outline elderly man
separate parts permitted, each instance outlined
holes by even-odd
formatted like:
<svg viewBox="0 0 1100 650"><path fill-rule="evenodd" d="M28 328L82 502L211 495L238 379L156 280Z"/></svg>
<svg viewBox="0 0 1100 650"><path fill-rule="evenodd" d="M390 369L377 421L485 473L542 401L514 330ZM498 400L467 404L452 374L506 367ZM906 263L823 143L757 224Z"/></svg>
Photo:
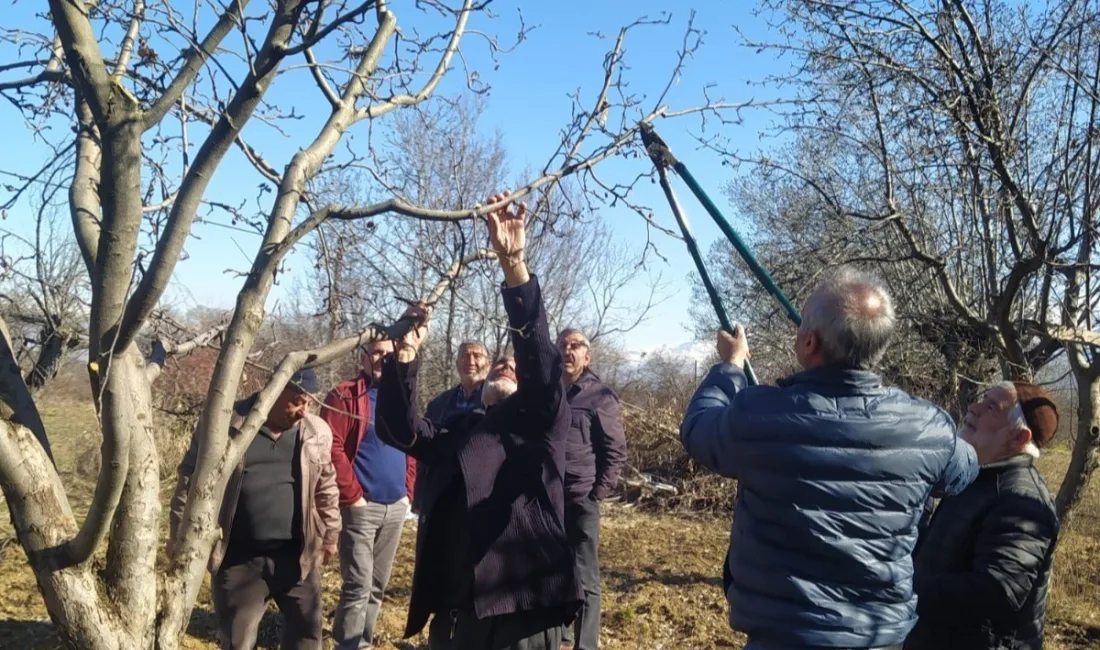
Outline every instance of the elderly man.
<svg viewBox="0 0 1100 650"><path fill-rule="evenodd" d="M332 433L324 420L307 412L312 394L320 389L314 371L306 369L295 374L275 402L267 418L228 480L219 517L222 534L210 554L211 587L222 650L252 650L256 643L258 627L270 599L275 601L283 617L282 650L320 650L322 629L321 583L318 568L337 553L337 541L341 525L335 474L331 459ZM170 505L169 556L173 554L176 536L198 454L198 439L195 435L179 467L176 490ZM240 427L258 396L254 395L236 404L230 430Z"/></svg>
<svg viewBox="0 0 1100 650"><path fill-rule="evenodd" d="M712 368L688 406L680 436L689 455L704 466L740 482L724 579L732 627L749 635L748 648L900 648L916 621L912 552L917 540L917 525L928 494L957 494L975 479L978 469L974 449L956 436L952 420L941 408L883 385L872 369L884 354L895 325L892 299L878 281L858 271L844 268L818 285L804 306L802 323L795 342L795 353L804 371L780 380L777 386L748 386L742 366L750 354L743 330L718 333L719 364Z"/></svg>
<svg viewBox="0 0 1100 650"><path fill-rule="evenodd" d="M442 428L444 422L452 416L468 412L482 406L482 389L490 364L487 347L479 342L464 342L459 346L456 362L460 383L453 388L439 394L426 406L425 415L437 428ZM422 461L415 461L417 471L416 486L418 495L422 495L424 485L431 470L427 463ZM423 496L417 496L413 503L414 511L419 512Z"/></svg>
<svg viewBox="0 0 1100 650"><path fill-rule="evenodd" d="M337 385L327 396L323 415L333 434L332 459L336 470L343 524L340 536L340 555L342 588L333 623L333 635L338 650L366 650L373 646L375 627L408 510L414 473L412 460L404 452L381 441L376 432L374 411L370 406L376 401L383 361L393 354L393 341L377 341L364 346L360 353L361 372L356 378Z"/></svg>
<svg viewBox="0 0 1100 650"><path fill-rule="evenodd" d="M466 650L559 650L562 626L574 617L581 599L564 522L565 445L571 418L561 377L561 359L549 334L537 278L529 275L524 259L526 205L514 212L505 207L488 215L490 238L505 275L504 301L516 356L494 364L483 391L484 408L454 415L438 426L417 412L417 352L427 325L416 326L399 344L395 362L386 362L379 392L378 417L380 435L431 464L431 474L424 488L422 531L419 536L406 636L417 634L433 614L428 646ZM506 194L490 197L488 204L506 200ZM423 319L423 312L414 307L408 315Z"/></svg>
<svg viewBox="0 0 1100 650"><path fill-rule="evenodd" d="M1052 561L1060 524L1048 488L1034 461L1057 432L1058 412L1048 393L1034 384L1005 382L989 389L982 401L970 406L959 434L975 448L981 468L977 480L961 494L943 499L935 512L929 528L918 544L915 577L919 619L906 644L906 650L1040 650L1043 646L1044 625Z"/></svg>
<svg viewBox="0 0 1100 650"><path fill-rule="evenodd" d="M562 356L562 378L567 388L566 394L572 413L566 456L565 490L566 494L565 522L568 535L576 556L577 570L584 594L584 601L574 626L566 626L563 631L563 649L597 650L600 626L601 584L598 555L600 517L599 502L610 494L616 486L621 469L627 458L621 411L617 395L589 368L592 360L589 340L581 330L569 327L558 334L557 344Z"/></svg>

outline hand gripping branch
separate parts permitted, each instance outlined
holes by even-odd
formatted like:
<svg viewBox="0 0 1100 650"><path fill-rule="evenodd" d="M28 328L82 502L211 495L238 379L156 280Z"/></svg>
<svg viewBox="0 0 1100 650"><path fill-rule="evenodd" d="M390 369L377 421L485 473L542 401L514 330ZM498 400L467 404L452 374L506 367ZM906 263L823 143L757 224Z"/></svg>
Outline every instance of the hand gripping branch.
<svg viewBox="0 0 1100 650"><path fill-rule="evenodd" d="M787 297L755 257L715 204L703 190L684 164L675 158L667 144L658 136L650 123L642 123L639 128L643 144L658 173L660 183L667 199L723 329L732 333L734 329L726 313L719 296L706 270L696 242L691 232L685 215L668 180L667 169L671 168L682 178L767 291L778 300L795 326L801 325L801 316ZM746 360L745 371L750 384L758 383L750 365Z"/></svg>

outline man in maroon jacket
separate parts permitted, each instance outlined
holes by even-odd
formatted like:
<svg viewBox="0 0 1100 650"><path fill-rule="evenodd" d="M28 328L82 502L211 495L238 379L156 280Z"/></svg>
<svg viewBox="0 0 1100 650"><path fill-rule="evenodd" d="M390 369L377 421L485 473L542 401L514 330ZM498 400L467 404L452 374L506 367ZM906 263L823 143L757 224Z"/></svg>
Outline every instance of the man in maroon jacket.
<svg viewBox="0 0 1100 650"><path fill-rule="evenodd" d="M502 359L493 366L483 391L484 408L456 414L437 425L419 414L417 396L417 350L426 333L426 324L419 325L400 342L394 360L385 362L378 403L378 430L381 436L432 465L422 505L422 519L406 636L417 634L434 613L428 647L467 650L559 650L563 625L572 620L581 602L572 553L564 526L565 443L571 417L562 380L562 360L549 334L537 278L529 275L524 259L526 206L513 213L507 207L488 215L490 237L505 275L504 297L516 360ZM425 312L414 307L408 314L424 323ZM488 199L492 204L507 198L506 194Z"/></svg>
<svg viewBox="0 0 1100 650"><path fill-rule="evenodd" d="M381 375L383 361L393 355L392 341L378 341L364 346L360 353L361 372L356 378L337 385L326 398L323 415L333 432L332 459L336 471L343 525L340 536L340 550L342 589L333 624L333 634L338 650L366 650L372 647L375 627L408 510L415 478L415 464L403 451L383 443L376 433L374 413L371 407Z"/></svg>

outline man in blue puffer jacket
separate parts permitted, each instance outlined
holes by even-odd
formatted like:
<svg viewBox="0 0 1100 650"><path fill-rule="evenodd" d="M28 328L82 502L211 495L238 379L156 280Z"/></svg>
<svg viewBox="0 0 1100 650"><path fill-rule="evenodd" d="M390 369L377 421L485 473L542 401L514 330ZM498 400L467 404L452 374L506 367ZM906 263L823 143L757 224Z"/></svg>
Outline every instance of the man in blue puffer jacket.
<svg viewBox="0 0 1100 650"><path fill-rule="evenodd" d="M891 297L877 280L853 269L842 269L819 285L805 304L794 350L804 371L780 380L777 386L748 386L742 368L749 354L743 330L718 335L719 364L713 367L691 400L681 427L681 439L691 458L716 472L740 481L724 578L732 627L749 635L747 650L787 650L810 648L899 648L917 620L912 557L919 522L928 496L955 495L977 478L978 466L974 448L957 437L952 419L940 408L893 388L885 388L871 368L881 360L896 324Z"/></svg>

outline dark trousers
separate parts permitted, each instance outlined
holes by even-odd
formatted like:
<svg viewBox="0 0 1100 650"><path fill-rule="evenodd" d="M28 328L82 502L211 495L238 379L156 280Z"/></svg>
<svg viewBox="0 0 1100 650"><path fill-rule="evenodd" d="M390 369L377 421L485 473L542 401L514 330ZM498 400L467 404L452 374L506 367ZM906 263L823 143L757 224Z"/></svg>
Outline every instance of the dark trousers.
<svg viewBox="0 0 1100 650"><path fill-rule="evenodd" d="M270 556L263 556L224 562L212 579L212 592L222 650L253 650L257 640L258 628L269 600L275 600L283 619L282 650L321 650L322 619L321 584L318 572L314 570L302 580L298 552L288 552Z"/></svg>
<svg viewBox="0 0 1100 650"><path fill-rule="evenodd" d="M429 627L429 650L559 650L561 643L561 614L555 610L536 610L491 617L479 620L470 608L451 613L443 613L434 615Z"/></svg>
<svg viewBox="0 0 1100 650"><path fill-rule="evenodd" d="M583 589L584 601L572 626L566 626L563 631L563 641L574 645L575 650L597 650L600 630L601 610L601 581L598 555L600 519L599 503L592 499L586 499L578 503L567 502L565 508L565 520L566 532L575 552L578 579Z"/></svg>

